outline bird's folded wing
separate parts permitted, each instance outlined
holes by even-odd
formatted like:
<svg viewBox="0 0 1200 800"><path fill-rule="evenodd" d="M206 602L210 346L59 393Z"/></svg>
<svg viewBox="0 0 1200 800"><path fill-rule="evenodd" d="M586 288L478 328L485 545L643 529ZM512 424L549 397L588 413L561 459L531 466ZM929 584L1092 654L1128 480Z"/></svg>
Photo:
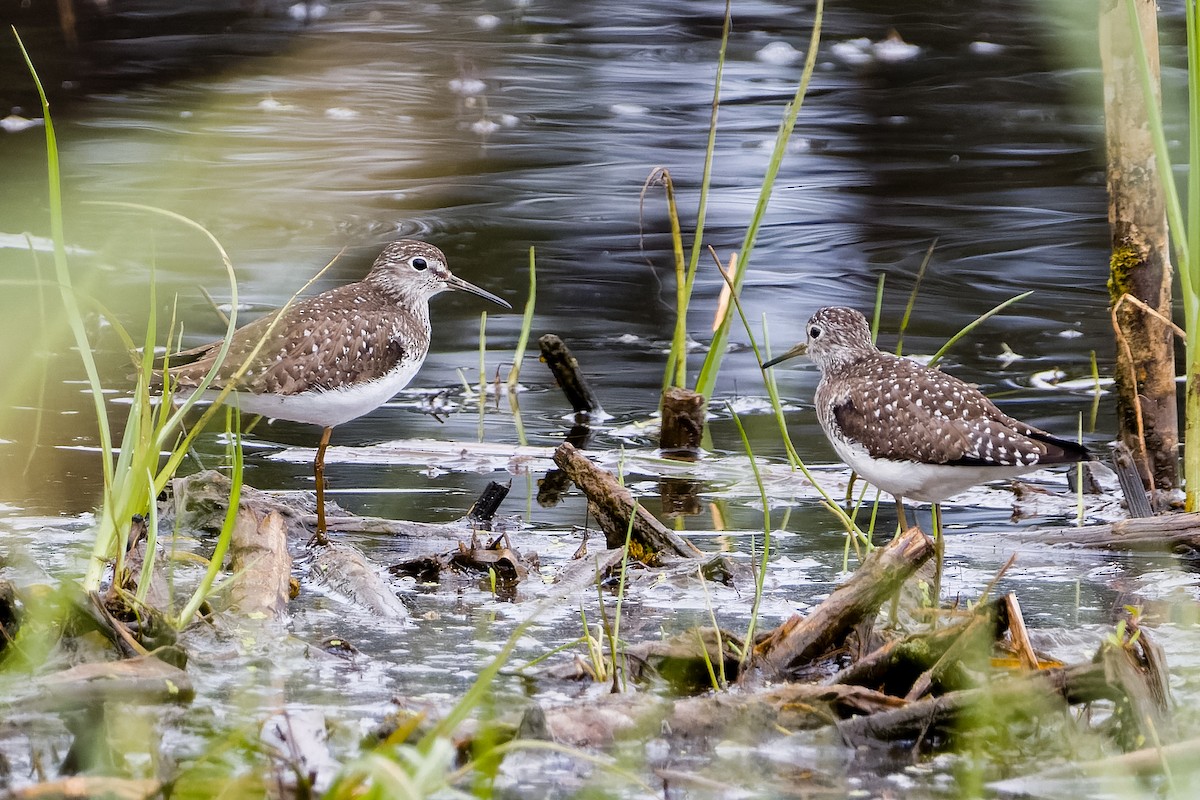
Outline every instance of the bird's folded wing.
<svg viewBox="0 0 1200 800"><path fill-rule="evenodd" d="M395 334L399 320L357 314L332 318L321 313L311 314L308 307L294 307L284 321L270 328L273 317L265 317L239 330L217 375L213 388L221 388L233 379L256 347L258 351L246 370L235 382L234 388L240 391L289 395L316 390L329 390L352 382L373 380L382 376L411 354L407 353ZM170 370L182 385L195 385L211 367L219 351L220 341L199 349L206 355L196 361Z"/></svg>

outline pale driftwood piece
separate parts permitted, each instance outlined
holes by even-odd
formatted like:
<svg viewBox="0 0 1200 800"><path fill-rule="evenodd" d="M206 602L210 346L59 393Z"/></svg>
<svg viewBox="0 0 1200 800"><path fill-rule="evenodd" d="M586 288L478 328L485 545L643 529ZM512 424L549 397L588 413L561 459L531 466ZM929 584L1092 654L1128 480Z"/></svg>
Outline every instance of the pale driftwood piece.
<svg viewBox="0 0 1200 800"><path fill-rule="evenodd" d="M89 798L107 798L111 800L148 800L163 796L163 782L152 779L136 779L94 775L74 775L11 790L11 797L21 800L85 800Z"/></svg>
<svg viewBox="0 0 1200 800"><path fill-rule="evenodd" d="M554 334L545 334L538 340L542 359L548 366L575 412L581 414L603 414L603 409L584 377L577 361L560 337Z"/></svg>
<svg viewBox="0 0 1200 800"><path fill-rule="evenodd" d="M1002 598L1009 635L1012 645L1023 667L1030 670L1036 670L1039 666L1039 659L1034 650L1028 634L1020 604L1015 592L1010 592Z"/></svg>
<svg viewBox="0 0 1200 800"><path fill-rule="evenodd" d="M163 511L177 514L187 527L202 530L219 530L224 520L228 503L230 485L228 477L218 472L211 470L172 480L173 502ZM424 540L438 537L455 541L470 535L474 527L464 520L443 524L351 516L327 500L328 513L327 522L329 532L356 533L373 533ZM281 516L290 541L309 541L316 519L311 498L306 496L277 496L243 484L239 505L254 508L260 515L272 510Z"/></svg>
<svg viewBox="0 0 1200 800"><path fill-rule="evenodd" d="M261 507L240 503L230 543L230 569L232 576L223 595L223 609L234 610L243 616L277 618L284 616L289 602L292 560L287 548L287 532L282 515L272 509L260 515Z"/></svg>
<svg viewBox="0 0 1200 800"><path fill-rule="evenodd" d="M1017 535L1021 541L1125 551L1166 553L1173 552L1186 554L1200 552L1200 513L1176 513L1146 518L1128 519L1109 524L1047 529Z"/></svg>
<svg viewBox="0 0 1200 800"><path fill-rule="evenodd" d="M569 443L564 443L555 450L554 461L587 497L589 511L604 533L608 548L623 547L632 515L634 519L631 536L631 547L637 560L654 562L662 554L690 558L703 555L696 547L662 525L647 509L638 504L635 516L633 498L628 489L620 485L614 476L596 465Z"/></svg>
<svg viewBox="0 0 1200 800"><path fill-rule="evenodd" d="M700 451L702 437L706 421L707 403L704 395L679 387L670 387L662 395L662 409L659 448L667 454L694 454Z"/></svg>
<svg viewBox="0 0 1200 800"><path fill-rule="evenodd" d="M331 592L380 617L395 620L405 620L409 615L408 609L395 593L390 583L382 574L382 568L369 560L356 548L340 543L332 543L326 546L314 548L313 557L310 567L310 577Z"/></svg>
<svg viewBox="0 0 1200 800"><path fill-rule="evenodd" d="M775 686L766 691L746 693L722 692L672 701L652 694L633 693L600 695L596 699L547 708L532 705L518 727L518 734L524 738L547 739L574 747L603 747L623 737L641 735L648 730L669 730L672 737L683 740L724 737L731 731L760 734L764 738L774 736L781 728L792 731L813 729L829 725L853 715L885 712L903 705L903 700L860 687L844 685L830 686L797 683Z"/></svg>
<svg viewBox="0 0 1200 800"><path fill-rule="evenodd" d="M863 619L876 613L880 607L918 567L934 554L934 542L915 526L907 532L869 554L855 573L806 616L793 616L769 634L755 649L755 665L775 676L785 676L841 644L849 632Z"/></svg>
<svg viewBox="0 0 1200 800"><path fill-rule="evenodd" d="M464 520L448 523L429 523L368 517L347 516L345 517L327 517L327 528L328 532L353 533L371 533L417 539L441 538L456 541L469 536L478 528ZM315 524L315 515L309 515L303 518L307 525Z"/></svg>
<svg viewBox="0 0 1200 800"><path fill-rule="evenodd" d="M1103 699L1117 700L1125 695L1120 689L1109 684L1103 664L1085 663L1000 679L982 688L955 691L938 697L929 697L894 710L854 718L838 723L838 730L848 745L856 746L877 742L905 741L950 731L957 727L961 716L981 708L995 708L1006 714L1019 710L1029 716L1061 713L1064 703L1078 703Z"/></svg>
<svg viewBox="0 0 1200 800"><path fill-rule="evenodd" d="M589 586L594 586L598 580L603 580L611 570L619 568L623 555L623 541L622 547L607 549L585 554L565 564L554 578L557 589L563 596L572 596L579 591Z"/></svg>
<svg viewBox="0 0 1200 800"><path fill-rule="evenodd" d="M1082 775L1111 775L1127 777L1132 774L1143 778L1162 774L1166 765L1176 774L1192 774L1200 765L1200 738L1194 738L1160 747L1152 746L1119 755L1110 755L1101 760L1067 764L1019 779L1032 785L1038 785L1045 780ZM992 784L995 788L1014 783L1016 779ZM1012 796L1020 796L1019 792Z"/></svg>
<svg viewBox="0 0 1200 800"><path fill-rule="evenodd" d="M194 697L194 688L187 672L150 655L116 661L88 663L38 678L28 685L28 693L5 701L4 707L24 711L71 711L99 703L118 702L145 705L164 703L190 703Z"/></svg>

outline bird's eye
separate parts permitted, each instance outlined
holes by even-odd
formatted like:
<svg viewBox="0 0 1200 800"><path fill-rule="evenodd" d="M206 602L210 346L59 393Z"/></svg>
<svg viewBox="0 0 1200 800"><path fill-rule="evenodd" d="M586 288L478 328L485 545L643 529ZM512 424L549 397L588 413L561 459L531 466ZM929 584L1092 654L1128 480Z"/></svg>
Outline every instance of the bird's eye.
<svg viewBox="0 0 1200 800"><path fill-rule="evenodd" d="M409 262L410 266L417 270L424 270L428 268L428 263L426 259L421 257L414 257Z"/></svg>
<svg viewBox="0 0 1200 800"><path fill-rule="evenodd" d="M820 327L814 325L809 328L809 339L817 339L821 336L823 331Z"/></svg>

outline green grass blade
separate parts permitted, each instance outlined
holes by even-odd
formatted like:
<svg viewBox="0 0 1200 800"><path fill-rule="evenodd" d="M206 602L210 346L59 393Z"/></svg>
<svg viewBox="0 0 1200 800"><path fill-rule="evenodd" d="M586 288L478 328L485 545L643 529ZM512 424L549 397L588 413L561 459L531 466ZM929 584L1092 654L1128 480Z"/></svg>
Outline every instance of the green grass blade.
<svg viewBox="0 0 1200 800"><path fill-rule="evenodd" d="M11 28L27 68L34 82L40 99L43 115L48 164L48 196L55 269L61 297L67 316L67 320L84 366L92 393L102 454L105 486L110 486L113 480L112 443L99 373L76 298L66 256L64 215L62 202L61 171L56 133L48 99L31 58L14 25Z"/></svg>
<svg viewBox="0 0 1200 800"><path fill-rule="evenodd" d="M753 650L754 635L761 603L766 572L768 567L772 537L772 530L770 522L770 509L768 497L749 439L739 417L731 404L727 403L727 408L731 415L748 456L763 507L763 516L764 538L760 561L755 579L755 592L745 639L746 646L743 652L740 667L744 668L746 661Z"/></svg>
<svg viewBox="0 0 1200 800"><path fill-rule="evenodd" d="M535 257L535 249L532 245L529 249L529 294L525 305L520 333L513 357L513 363L507 379L507 388L510 393L515 391L517 387L522 363L527 346L534 316L537 284Z"/></svg>
<svg viewBox="0 0 1200 800"><path fill-rule="evenodd" d="M936 237L930 244L920 265L911 291L904 312L899 328L899 334L896 349L896 355L902 355L903 347L903 341L923 279L938 241Z"/></svg>
<svg viewBox="0 0 1200 800"><path fill-rule="evenodd" d="M795 93L785 112L766 171L756 207L740 248L736 273L733 277L733 290L735 294L740 290L749 264L758 233L773 191L774 183L777 176L817 61L823 14L824 0L817 0L814 16L814 22L803 72ZM707 397L713 396L719 368L727 348L731 320L728 309L716 331L697 380L696 392Z"/></svg>
<svg viewBox="0 0 1200 800"><path fill-rule="evenodd" d="M929 361L929 366L933 367L940 361L949 348L980 324L1009 306L1031 295L1034 291L1030 290L1017 295L997 305L965 326L949 339L942 346Z"/></svg>
<svg viewBox="0 0 1200 800"><path fill-rule="evenodd" d="M190 623L203 603L211 593L217 577L222 568L223 561L231 540L239 509L240 493L243 483L243 471L244 461L240 427L240 416L235 409L226 409L227 419L233 420L230 426L233 443L233 459L230 492L226 515L207 569L200 584L176 619L176 625L181 629Z"/></svg>

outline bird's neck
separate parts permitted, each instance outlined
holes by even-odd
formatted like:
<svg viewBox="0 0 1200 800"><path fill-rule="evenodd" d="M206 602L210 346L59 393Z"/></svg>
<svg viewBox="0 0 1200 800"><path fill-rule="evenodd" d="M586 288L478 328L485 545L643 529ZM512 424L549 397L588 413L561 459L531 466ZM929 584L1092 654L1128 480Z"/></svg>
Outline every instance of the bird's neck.
<svg viewBox="0 0 1200 800"><path fill-rule="evenodd" d="M853 368L858 364L886 354L876 350L870 351L847 349L841 349L834 352L827 353L819 365L822 373L842 371Z"/></svg>
<svg viewBox="0 0 1200 800"><path fill-rule="evenodd" d="M370 275L363 281L370 286L382 302L395 307L410 315L415 321L427 328L429 327L429 295L419 287L403 286L374 275Z"/></svg>

